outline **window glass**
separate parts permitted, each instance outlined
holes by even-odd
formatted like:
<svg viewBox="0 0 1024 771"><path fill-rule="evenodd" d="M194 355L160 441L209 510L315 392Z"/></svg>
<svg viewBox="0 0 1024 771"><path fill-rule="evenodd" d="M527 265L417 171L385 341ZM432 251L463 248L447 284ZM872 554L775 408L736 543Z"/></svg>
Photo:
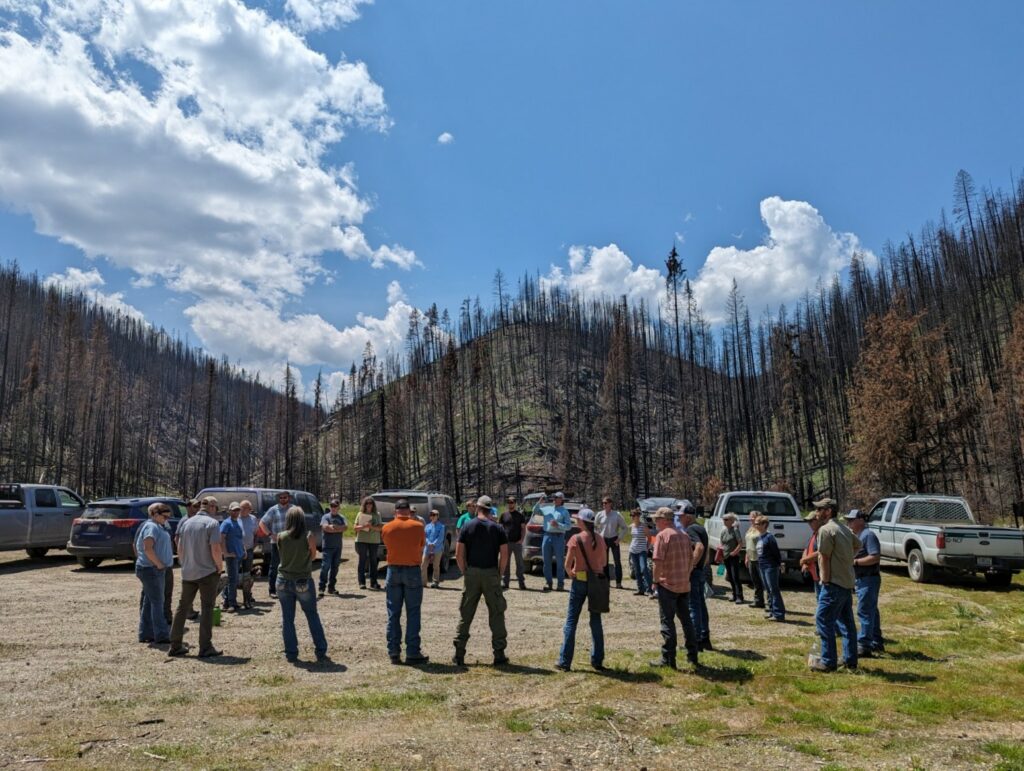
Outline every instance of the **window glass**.
<svg viewBox="0 0 1024 771"><path fill-rule="evenodd" d="M82 501L69 491L60 488L57 492L61 506L67 508L80 508L84 505Z"/></svg>
<svg viewBox="0 0 1024 771"><path fill-rule="evenodd" d="M726 511L734 513L743 520L753 511L758 511L768 516L789 516L796 517L800 515L790 498L785 496L779 496L731 495L726 505Z"/></svg>
<svg viewBox="0 0 1024 771"><path fill-rule="evenodd" d="M884 520L885 522L889 522L893 521L894 517L894 513L897 506L897 500L889 502L885 513Z"/></svg>
<svg viewBox="0 0 1024 771"><path fill-rule="evenodd" d="M34 491L35 505L39 508L55 508L58 506L56 493L53 489L43 488Z"/></svg>
<svg viewBox="0 0 1024 771"><path fill-rule="evenodd" d="M877 522L881 520L886 506L886 502L881 502L874 507L870 513L868 521L871 522Z"/></svg>
<svg viewBox="0 0 1024 771"><path fill-rule="evenodd" d="M294 504L300 506L305 514L310 514L314 512L313 503L311 496L305 493L295 494L293 492L292 499Z"/></svg>
<svg viewBox="0 0 1024 771"><path fill-rule="evenodd" d="M122 519L143 518L137 511L133 511L132 507L126 504L122 505L118 504L90 504L85 509L83 513L83 519Z"/></svg>

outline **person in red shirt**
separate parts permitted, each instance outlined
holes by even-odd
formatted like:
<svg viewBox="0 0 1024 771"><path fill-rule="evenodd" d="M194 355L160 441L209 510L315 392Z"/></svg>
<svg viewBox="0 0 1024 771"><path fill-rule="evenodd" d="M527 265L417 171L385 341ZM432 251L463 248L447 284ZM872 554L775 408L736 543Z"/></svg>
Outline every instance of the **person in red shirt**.
<svg viewBox="0 0 1024 771"><path fill-rule="evenodd" d="M675 616L679 618L683 631L688 661L696 667L698 663L698 642L689 607L690 577L693 553L689 537L674 528L674 514L669 507L661 507L653 514L658 533L654 541L653 564L653 583L657 589L663 643L661 660L651 662L651 666L667 666L676 669L677 635L675 625Z"/></svg>
<svg viewBox="0 0 1024 771"><path fill-rule="evenodd" d="M422 654L420 633L423 586L420 563L425 543L425 528L421 521L411 517L410 505L406 499L401 499L395 503L395 519L384 525L381 533L387 552L388 566L385 587L388 619L387 634L388 653L392 664L401 664L401 616L404 605L407 625L405 637L406 651L406 664L422 664L428 662L428 657Z"/></svg>

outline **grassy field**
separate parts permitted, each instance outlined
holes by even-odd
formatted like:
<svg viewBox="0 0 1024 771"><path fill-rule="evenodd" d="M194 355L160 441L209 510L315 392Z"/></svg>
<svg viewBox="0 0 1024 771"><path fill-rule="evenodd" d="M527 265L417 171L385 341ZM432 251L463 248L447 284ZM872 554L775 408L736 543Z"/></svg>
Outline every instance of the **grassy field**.
<svg viewBox="0 0 1024 771"><path fill-rule="evenodd" d="M675 672L647 666L659 647L655 602L613 589L613 608L606 620L607 674L588 667L589 629L582 624L572 673L553 670L568 595L540 593L541 579L528 577L529 591L508 592L511 669L492 669L485 611L479 611L464 672L449 664L459 598L457 578L425 594L423 644L433 662L423 668L391 667L384 653L384 594L355 590L354 559L343 562L342 597L327 597L320 606L331 647L332 664L314 666L304 623L298 620L303 662L290 666L281 654L278 608L267 599L265 584L257 584L258 610L226 618L213 637L226 656L214 660L167 659L162 650L135 643L138 583L128 565L111 564L86 572L62 554L34 562L13 554L0 556L0 714L0 764L14 767L145 768L667 768L728 766L746 768L1024 768L1024 587L1018 578L1010 591L994 592L977 583L913 585L898 570L885 571L881 608L889 650L884 658L862 661L861 672L816 675L805 668L813 644L812 592L786 584L790 624L763 623L760 612L718 599L709 600L716 653L703 654L700 670Z"/></svg>

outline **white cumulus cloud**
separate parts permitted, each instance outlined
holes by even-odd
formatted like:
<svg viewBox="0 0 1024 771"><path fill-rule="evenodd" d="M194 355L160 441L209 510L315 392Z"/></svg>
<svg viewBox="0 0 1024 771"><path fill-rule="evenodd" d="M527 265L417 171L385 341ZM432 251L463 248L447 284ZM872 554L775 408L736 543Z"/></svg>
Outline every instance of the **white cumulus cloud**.
<svg viewBox="0 0 1024 771"><path fill-rule="evenodd" d="M437 143L443 145L447 145L453 143L455 139L454 135L446 131L439 135L437 139Z"/></svg>
<svg viewBox="0 0 1024 771"><path fill-rule="evenodd" d="M572 246L569 250L568 271L553 265L547 276L540 279L542 288L560 287L588 296L604 296L617 297L625 295L630 302L645 301L654 308L664 293L664 276L657 270L636 263L614 243L600 248L595 247Z"/></svg>
<svg viewBox="0 0 1024 771"><path fill-rule="evenodd" d="M55 273L46 277L43 282L44 287L54 287L69 292L76 293L80 292L95 303L109 310L140 321L145 321L144 315L140 310L125 302L123 292L106 293L98 289L106 284L98 269L93 268L86 271L73 267L68 267L64 273Z"/></svg>
<svg viewBox="0 0 1024 771"><path fill-rule="evenodd" d="M725 321L727 299L734 280L749 306L758 310L795 302L821 279L827 280L847 267L855 253L859 253L871 264L875 264L875 255L863 249L856 234L834 231L814 206L807 202L787 200L774 196L760 201L760 213L767 230L764 243L750 249L743 249L733 246L715 247L708 255L693 281L693 290L708 319L713 323Z"/></svg>

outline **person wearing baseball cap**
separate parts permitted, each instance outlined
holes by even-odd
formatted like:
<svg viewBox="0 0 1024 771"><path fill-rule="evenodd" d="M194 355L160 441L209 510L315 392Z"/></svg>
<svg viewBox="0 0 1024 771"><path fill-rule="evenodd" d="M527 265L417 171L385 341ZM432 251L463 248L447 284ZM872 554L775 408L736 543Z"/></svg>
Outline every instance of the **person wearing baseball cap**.
<svg viewBox="0 0 1024 771"><path fill-rule="evenodd" d="M657 594L663 642L661 659L651 662L651 666L664 666L676 668L677 636L674 618L679 618L683 631L688 662L698 666L698 638L693 624L689 606L690 578L693 559L693 552L689 535L674 528L674 514L671 508L661 507L653 515L658 534L654 541L653 562L653 583L658 589Z"/></svg>
<svg viewBox="0 0 1024 771"><path fill-rule="evenodd" d="M810 669L816 672L833 672L838 667L836 637L837 630L843 639L844 664L848 670L856 670L858 664L856 636L857 632L854 620L852 595L855 587L854 557L861 547L859 539L846 525L836 520L837 502L831 498L824 498L813 503L822 524L817 533L818 568L821 587L819 592L815 620L816 630L821 640L821 655L812 659Z"/></svg>
<svg viewBox="0 0 1024 771"><path fill-rule="evenodd" d="M423 585L421 575L421 557L426 541L424 524L412 516L408 499L401 498L395 502L395 518L383 526L381 533L386 549L388 564L385 585L387 613L387 640L388 654L392 664L401 664L402 627L401 622L404 607L406 618L405 642L406 650L405 664L425 664L430 659L421 652L421 609L423 593Z"/></svg>
<svg viewBox="0 0 1024 771"><path fill-rule="evenodd" d="M563 630L563 641L556 666L561 671L570 671L574 654L576 631L580 615L588 598L589 580L608 580L605 571L607 564L607 550L603 537L595 530L596 518L591 508L583 508L576 515L581 531L568 540L565 571L571 578L567 615ZM592 637L592 644L590 656L591 666L598 671L604 670L604 648L603 627L600 613L589 612L589 620Z"/></svg>
<svg viewBox="0 0 1024 771"><path fill-rule="evenodd" d="M492 500L485 494L477 499L477 516L459 532L456 550L456 559L464 580L464 589L460 606L460 619L454 641L453 664L463 666L471 626L481 597L486 602L492 639L493 661L495 666L507 665L509 660L505 652L507 645L507 632L505 622L506 603L500 582L509 558L508 539L504 529L494 521L490 514Z"/></svg>
<svg viewBox="0 0 1024 771"><path fill-rule="evenodd" d="M859 539L861 547L854 557L855 591L857 598L857 616L860 623L857 645L858 657L871 658L876 654L885 652L880 622L878 603L881 584L880 563L880 543L876 533L867 527L867 513L857 509L853 509L845 515L846 522L855 536Z"/></svg>
<svg viewBox="0 0 1024 771"><path fill-rule="evenodd" d="M222 610L229 612L237 612L239 608L237 597L237 591L240 575L240 566L245 557L244 534L239 518L241 511L241 504L237 501L232 501L228 507L228 516L221 522L219 527L222 538L223 548L223 562L227 580L223 592Z"/></svg>
<svg viewBox="0 0 1024 771"><path fill-rule="evenodd" d="M571 518L564 504L564 494L559 491L554 494L554 506L542 506L547 500L543 494L534 507L533 515L541 514L543 521L543 535L541 547L545 583L544 592L552 591L553 571L557 574L557 591L564 591L564 575L565 535L571 528Z"/></svg>

